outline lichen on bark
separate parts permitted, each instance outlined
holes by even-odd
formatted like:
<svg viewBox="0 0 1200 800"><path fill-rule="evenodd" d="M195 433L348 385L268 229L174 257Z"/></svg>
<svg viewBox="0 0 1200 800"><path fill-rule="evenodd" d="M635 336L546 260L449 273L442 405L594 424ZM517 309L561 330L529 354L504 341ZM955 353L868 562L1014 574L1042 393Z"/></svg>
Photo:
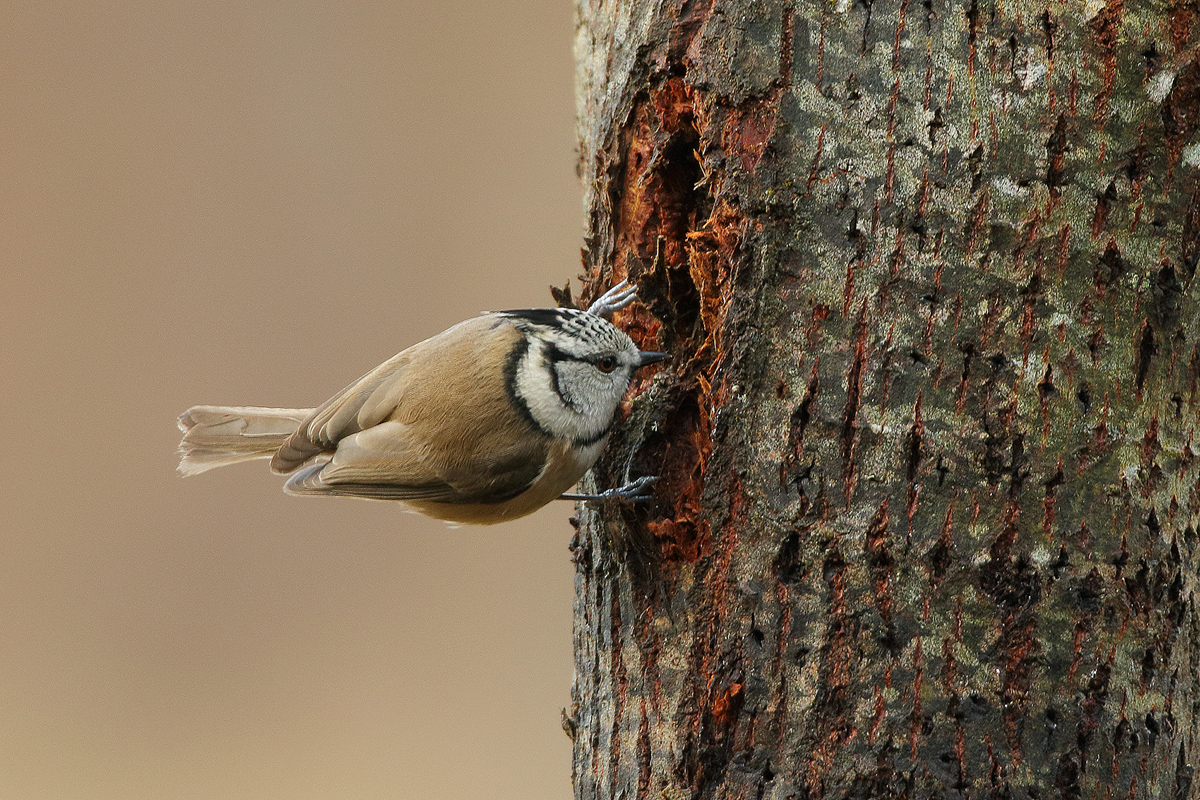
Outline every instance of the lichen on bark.
<svg viewBox="0 0 1200 800"><path fill-rule="evenodd" d="M1194 4L764 0L579 0L577 37L580 152L588 233L584 263L592 292L625 275L638 282L645 303L619 318L637 339L672 352L670 368L643 381L595 479L615 483L630 468L663 475L652 508L581 510L576 541L576 672L572 712L576 797L1192 797L1198 722L1196 576L1200 474L1193 451L1200 341L1192 282L1200 249L1200 36Z"/></svg>

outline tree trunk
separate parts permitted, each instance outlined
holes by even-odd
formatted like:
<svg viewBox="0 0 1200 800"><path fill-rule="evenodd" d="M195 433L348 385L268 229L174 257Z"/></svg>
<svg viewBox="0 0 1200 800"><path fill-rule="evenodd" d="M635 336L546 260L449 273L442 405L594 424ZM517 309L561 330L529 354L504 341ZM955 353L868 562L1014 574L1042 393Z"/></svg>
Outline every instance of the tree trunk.
<svg viewBox="0 0 1200 800"><path fill-rule="evenodd" d="M986 797L1191 798L1200 727L1197 522L1200 469L1193 451L1200 344L1193 279L1200 248L1200 31L1193 2L996 0L954 6L929 0L579 0L578 55L580 150L589 236L585 253L589 294L628 274L646 303L617 317L636 339L673 354L669 368L636 386L628 417L594 474L599 484L616 485L626 472L663 475L650 507L581 509L576 540L576 674L571 715L576 799L661 798Z"/></svg>

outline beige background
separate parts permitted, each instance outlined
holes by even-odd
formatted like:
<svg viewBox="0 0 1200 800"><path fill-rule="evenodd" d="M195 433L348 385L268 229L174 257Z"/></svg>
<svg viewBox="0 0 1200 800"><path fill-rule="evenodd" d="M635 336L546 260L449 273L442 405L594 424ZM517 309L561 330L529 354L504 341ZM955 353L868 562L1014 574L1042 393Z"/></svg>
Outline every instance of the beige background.
<svg viewBox="0 0 1200 800"><path fill-rule="evenodd" d="M222 798L563 798L570 795L570 749L558 713L569 702L572 574L566 502L502 527L452 529L383 503L286 497L262 461L183 480L174 474L175 416L192 403L314 404L398 350L481 310L551 304L546 287L579 273L580 215L573 154L572 11L567 0L316 2L0 2L0 401L4 424L0 489L0 797L32 800Z"/></svg>

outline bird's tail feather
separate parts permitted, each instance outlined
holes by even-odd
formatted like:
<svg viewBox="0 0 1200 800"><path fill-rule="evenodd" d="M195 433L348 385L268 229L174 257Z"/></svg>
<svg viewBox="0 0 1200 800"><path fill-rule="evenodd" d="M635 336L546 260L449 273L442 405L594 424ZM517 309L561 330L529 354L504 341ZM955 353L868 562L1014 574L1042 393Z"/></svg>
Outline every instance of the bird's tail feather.
<svg viewBox="0 0 1200 800"><path fill-rule="evenodd" d="M214 468L249 460L270 457L311 413L312 409L291 409L250 407L194 406L179 416L178 425L184 435L179 446L180 463L177 470L184 476L196 475Z"/></svg>

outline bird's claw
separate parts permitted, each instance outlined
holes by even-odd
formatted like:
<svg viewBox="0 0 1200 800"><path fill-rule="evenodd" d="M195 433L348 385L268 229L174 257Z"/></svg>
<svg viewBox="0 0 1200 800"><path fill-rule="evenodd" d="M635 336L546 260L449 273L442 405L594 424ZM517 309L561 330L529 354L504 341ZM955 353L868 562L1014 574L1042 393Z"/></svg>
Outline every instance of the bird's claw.
<svg viewBox="0 0 1200 800"><path fill-rule="evenodd" d="M615 285L602 295L588 308L587 313L603 318L608 318L616 311L623 309L637 300L637 286L629 286L629 281L625 279Z"/></svg>
<svg viewBox="0 0 1200 800"><path fill-rule="evenodd" d="M643 502L653 499L651 488L661 478L658 476L644 476L619 487L594 494L562 494L561 499L582 501L591 504L601 504L612 501L628 504Z"/></svg>

